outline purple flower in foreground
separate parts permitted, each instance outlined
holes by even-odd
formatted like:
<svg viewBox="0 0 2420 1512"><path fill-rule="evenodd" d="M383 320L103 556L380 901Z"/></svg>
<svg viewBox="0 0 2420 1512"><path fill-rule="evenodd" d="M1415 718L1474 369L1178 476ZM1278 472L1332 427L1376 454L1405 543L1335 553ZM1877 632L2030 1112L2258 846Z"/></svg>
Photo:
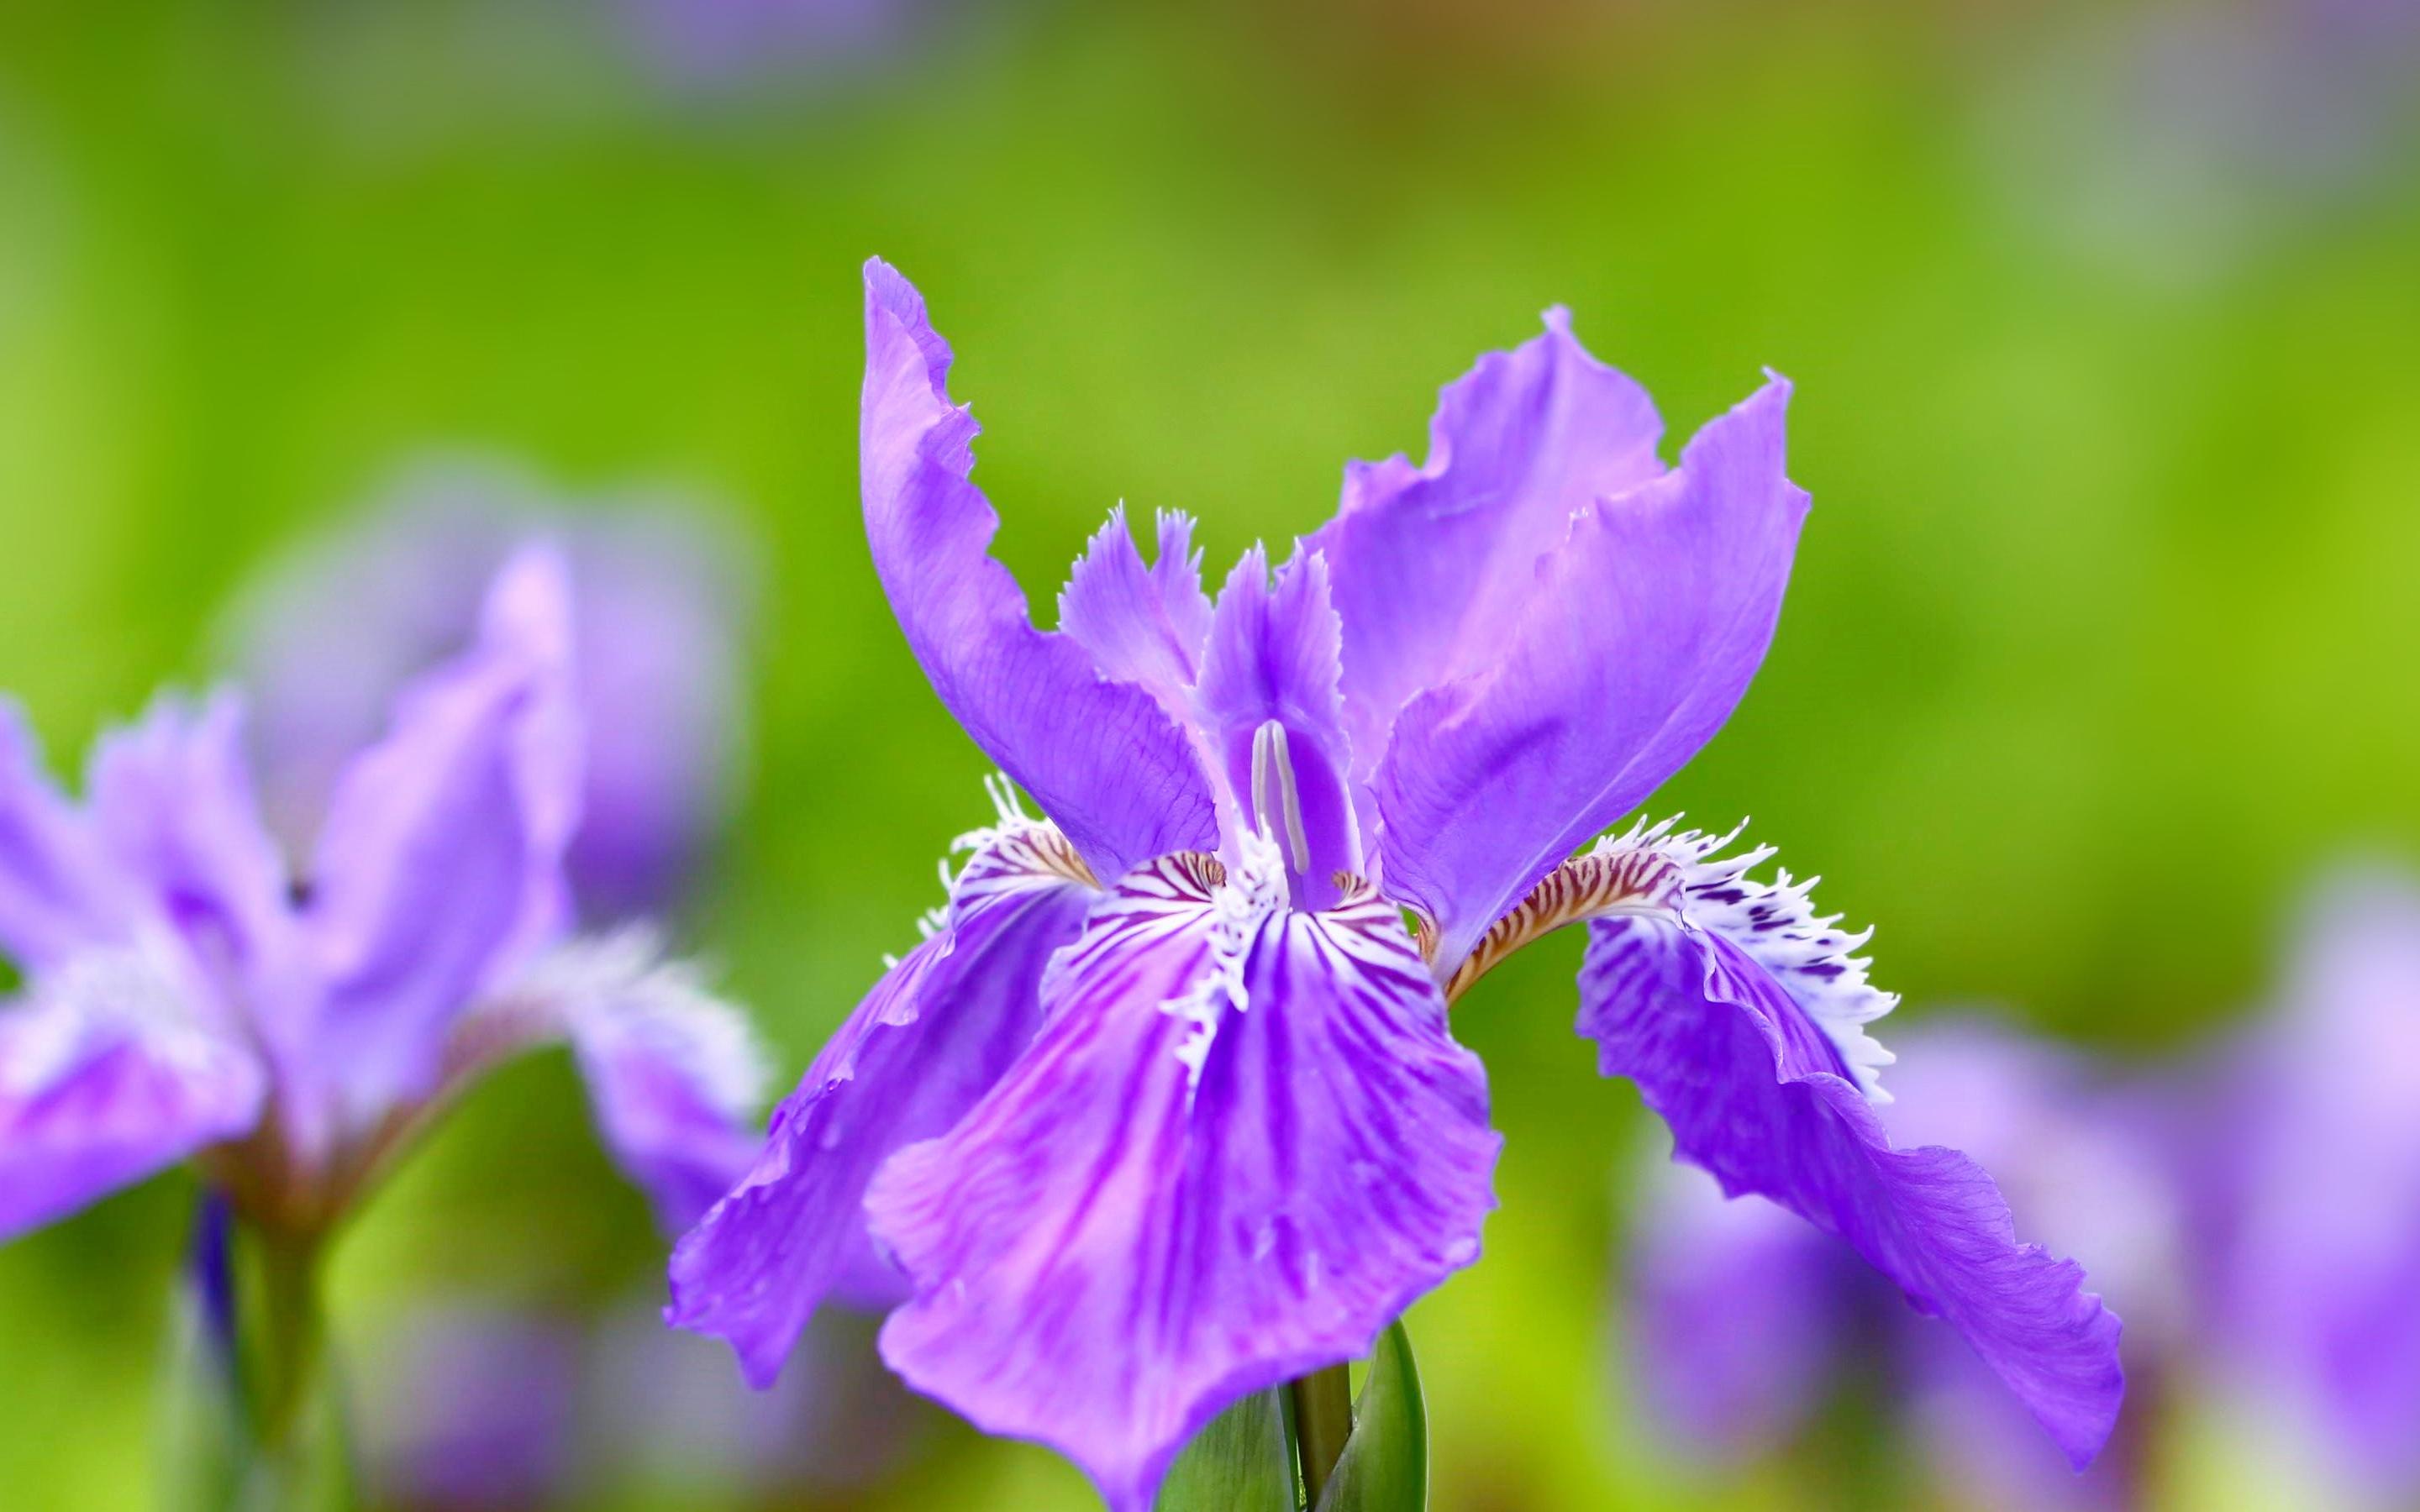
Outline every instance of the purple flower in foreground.
<svg viewBox="0 0 2420 1512"><path fill-rule="evenodd" d="M2315 896L2279 1008L2232 1047L2226 1078L2207 1091L2195 1160L2200 1223L2195 1253L2206 1261L2201 1337L2211 1348L2221 1383L2254 1419L2283 1435L2304 1477L2297 1494L2385 1506L2410 1506L2420 1493L2420 887L2400 874L2343 874Z"/></svg>
<svg viewBox="0 0 2420 1512"><path fill-rule="evenodd" d="M1729 1199L1701 1172L1666 1165L1653 1180L1627 1269L1636 1339L1626 1362L1645 1408L1692 1455L1714 1462L1777 1445L1809 1424L1823 1396L1850 1360L1883 1359L1888 1391L1943 1474L1984 1505L2098 1507L2132 1504L2131 1465L2114 1454L2077 1477L1968 1350L1889 1302L1885 1288L1840 1244L1757 1196ZM2174 1292L2180 1207L2167 1177L2162 1129L2134 1089L2096 1075L2082 1059L1985 1022L1932 1025L1911 1034L1883 1123L1901 1144L1950 1144L1985 1159L2036 1223L2111 1286L2156 1304ZM2154 1310L2129 1333L2130 1353L2164 1366L2177 1347L2177 1319Z"/></svg>
<svg viewBox="0 0 2420 1512"><path fill-rule="evenodd" d="M1273 576L1256 548L1210 598L1183 517L1162 517L1153 565L1113 516L1062 592L1058 633L1036 631L1016 583L985 552L998 518L969 479L975 424L944 392L950 354L912 287L878 260L867 269L868 362L861 435L866 518L876 566L914 651L945 704L1046 815L978 831L930 936L880 980L777 1114L764 1158L675 1252L674 1321L728 1338L753 1380L771 1380L807 1315L827 1297L897 1303L880 1339L892 1368L988 1430L1046 1442L1078 1460L1118 1509L1142 1508L1186 1438L1243 1395L1358 1356L1408 1304L1478 1256L1497 1151L1481 1067L1446 1030L1446 1004L1509 951L1559 924L1588 922L1579 1028L1672 1125L1683 1155L1844 1237L1926 1310L1949 1318L2080 1459L2106 1435L2119 1396L2116 1325L2071 1266L2017 1244L1991 1180L1950 1150L1894 1150L1867 1099L1883 1055L1861 1027L1889 1006L1799 884L1754 885L1717 841L1654 825L1589 846L1709 739L1742 694L1770 639L1807 499L1782 473L1783 381L1707 424L1668 469L1647 395L1580 348L1566 318L1446 390L1424 468L1401 458L1348 470L1342 509Z"/></svg>
<svg viewBox="0 0 2420 1512"><path fill-rule="evenodd" d="M479 459L425 464L407 471L367 518L285 561L241 599L225 636L228 658L250 694L268 822L294 856L305 853L345 765L381 728L395 692L435 662L458 653L477 632L483 586L525 538L539 532L559 543L572 580L573 691L587 738L581 779L582 820L564 862L583 918L608 919L663 910L686 898L724 811L739 742L741 647L751 613L740 547L700 510L632 498L578 510L512 467Z"/></svg>
<svg viewBox="0 0 2420 1512"><path fill-rule="evenodd" d="M25 1002L0 1014L0 1238L51 1220L189 1156L250 1222L281 1233L322 1234L456 1089L509 1053L567 1039L584 1069L604 1139L675 1228L694 1218L748 1161L755 1062L744 1023L633 934L570 942L563 861L579 820L581 731L575 704L569 589L559 559L530 550L499 573L470 648L405 688L385 736L353 755L335 780L306 870L290 871L261 822L245 771L239 702L227 693L196 704L163 696L139 722L100 740L79 809L45 780L19 715L0 707L0 943L25 976Z"/></svg>

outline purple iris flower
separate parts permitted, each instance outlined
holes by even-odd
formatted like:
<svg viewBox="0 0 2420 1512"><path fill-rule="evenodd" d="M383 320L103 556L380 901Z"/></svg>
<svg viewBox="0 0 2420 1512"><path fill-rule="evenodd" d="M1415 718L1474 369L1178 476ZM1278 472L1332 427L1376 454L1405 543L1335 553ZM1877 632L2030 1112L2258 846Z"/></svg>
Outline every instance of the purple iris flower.
<svg viewBox="0 0 2420 1512"><path fill-rule="evenodd" d="M1784 477L1781 379L1707 424L1668 468L1646 393L1580 348L1564 316L1445 391L1425 467L1402 458L1348 469L1342 510L1273 574L1256 548L1209 597L1184 517L1161 516L1150 564L1114 515L1061 593L1059 631L1037 631L1017 584L985 551L999 521L970 478L975 424L944 390L951 355L912 286L878 259L866 270L868 355L861 434L865 516L876 570L934 688L979 745L1044 810L975 832L929 937L883 977L777 1113L763 1159L675 1253L673 1320L729 1339L752 1380L770 1381L808 1315L827 1297L892 1304L880 1347L896 1372L985 1428L1063 1449L1121 1510L1141 1508L1185 1441L1246 1394L1355 1358L1415 1299L1478 1257L1497 1149L1481 1067L1447 1031L1447 1003L1513 949L1563 923L1588 923L1579 1028L1671 1125L1684 1156L1844 1237L1924 1309L1950 1319L2078 1459L2105 1437L2119 1400L2116 1324L2072 1266L2019 1244L1990 1179L1947 1149L1894 1150L1869 1101L1884 1055L1861 1027L1890 1006L1801 884L1747 881L1763 851L1721 859L1724 841L1658 825L1590 844L1697 751L1742 696L1772 633L1807 497Z"/></svg>
<svg viewBox="0 0 2420 1512"><path fill-rule="evenodd" d="M1783 1444L1807 1426L1852 1360L1883 1363L1882 1390L1945 1480L1983 1505L2095 1508L2135 1504L2134 1456L2114 1452L2077 1476L1978 1359L1952 1335L1892 1304L1888 1289L1840 1243L1756 1196L1730 1199L1700 1171L1664 1165L1652 1180L1626 1271L1634 1339L1625 1363L1643 1407L1684 1453L1709 1462L1730 1461ZM2174 1364L2183 1332L2175 1304L2181 1211L2170 1177L2164 1109L2138 1088L2101 1074L2080 1057L1980 1019L1932 1025L1909 1035L1883 1124L1902 1146L1953 1145L1985 1159L2033 1223L2088 1263L2102 1281L2146 1302L2127 1338L2137 1374L2150 1363L2156 1379Z"/></svg>
<svg viewBox="0 0 2420 1512"><path fill-rule="evenodd" d="M305 869L290 869L262 821L245 767L240 703L227 692L196 703L163 695L135 725L104 735L93 752L81 808L47 782L19 714L0 706L0 943L25 978L24 1002L0 1014L0 1238L18 1234L190 1156L247 1220L289 1233L322 1233L460 1088L502 1057L545 1041L568 1041L586 1074L602 1137L674 1228L692 1220L748 1162L757 1063L744 1022L634 933L574 941L563 862L579 825L582 752L569 582L559 556L535 548L513 558L494 579L470 647L404 688L385 735L355 753L335 780Z"/></svg>
<svg viewBox="0 0 2420 1512"><path fill-rule="evenodd" d="M565 862L582 918L595 921L660 912L687 899L725 811L738 761L742 654L752 598L740 543L700 509L645 498L611 499L576 508L531 476L492 459L458 458L422 463L403 473L365 519L284 562L240 601L224 638L228 660L250 693L268 821L292 856L304 855L348 761L380 731L395 692L434 662L461 651L477 630L483 587L521 542L539 532L559 543L573 586L574 694L588 735L582 779L582 817Z"/></svg>
<svg viewBox="0 0 2420 1512"><path fill-rule="evenodd" d="M2279 1007L2229 1048L2226 1074L2206 1089L2194 1165L2206 1342L2221 1393L2278 1438L2276 1445L2307 1474L2306 1495L2353 1504L2406 1507L2420 1496L2420 886L2397 872L2344 872L2314 895Z"/></svg>

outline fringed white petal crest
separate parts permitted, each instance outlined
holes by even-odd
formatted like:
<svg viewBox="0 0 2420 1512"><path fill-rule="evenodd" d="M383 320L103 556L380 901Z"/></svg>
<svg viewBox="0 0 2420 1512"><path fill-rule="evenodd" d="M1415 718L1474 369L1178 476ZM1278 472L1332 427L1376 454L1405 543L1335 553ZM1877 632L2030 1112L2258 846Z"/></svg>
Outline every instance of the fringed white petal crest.
<svg viewBox="0 0 2420 1512"><path fill-rule="evenodd" d="M32 1096L82 1068L86 1062L126 1041L130 1035L139 1037L152 1057L180 1070L200 1071L225 1056L234 1041L214 1031L195 1011L194 1000L162 950L138 947L89 952L73 958L38 983L8 1017L17 1036L14 1053L0 1070L0 1092Z"/></svg>
<svg viewBox="0 0 2420 1512"><path fill-rule="evenodd" d="M1899 995L1877 989L1869 980L1869 957L1857 954L1872 936L1871 928L1853 933L1839 928L1840 915L1818 915L1811 894L1820 878L1794 880L1782 869L1769 884L1746 876L1777 853L1766 844L1724 856L1745 827L1745 821L1727 834L1677 829L1678 815L1651 825L1642 819L1626 833L1599 841L1590 856L1640 851L1661 856L1677 870L1681 882L1680 912L1685 923L1727 938L1776 978L1834 1045L1863 1095L1875 1103L1890 1102L1879 1074L1896 1057L1867 1032L1865 1026L1891 1012Z"/></svg>
<svg viewBox="0 0 2420 1512"><path fill-rule="evenodd" d="M1194 1026L1175 1054L1187 1068L1188 1085L1196 1087L1220 1023L1228 1011L1244 1012L1251 1007L1245 968L1252 943L1264 922L1288 906L1284 863L1275 840L1264 832L1245 832L1234 841L1235 864L1200 866L1200 874L1210 883L1210 964L1187 993L1163 1004L1161 1010Z"/></svg>
<svg viewBox="0 0 2420 1512"><path fill-rule="evenodd" d="M750 1116L762 1105L770 1077L770 1060L745 1013L708 991L697 962L665 958L659 934L645 925L630 925L604 934L580 937L541 957L503 992L481 1005L458 1025L449 1052L449 1068L457 1078L473 1074L522 1050L566 1038L599 1034L647 1051L702 1092L716 1108L734 1117Z"/></svg>

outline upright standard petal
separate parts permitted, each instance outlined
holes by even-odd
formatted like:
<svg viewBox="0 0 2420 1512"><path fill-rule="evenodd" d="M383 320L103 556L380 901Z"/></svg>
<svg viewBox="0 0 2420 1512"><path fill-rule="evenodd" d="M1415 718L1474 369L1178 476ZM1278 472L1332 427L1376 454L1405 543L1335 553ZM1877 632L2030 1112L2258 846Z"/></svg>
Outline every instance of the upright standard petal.
<svg viewBox="0 0 2420 1512"><path fill-rule="evenodd" d="M587 730L582 816L565 864L585 918L634 918L677 905L691 892L726 813L744 748L745 656L756 616L747 539L703 511L663 508L587 516L566 539L576 582L575 640L579 708Z"/></svg>
<svg viewBox="0 0 2420 1512"><path fill-rule="evenodd" d="M905 1280L869 1245L861 1203L873 1173L894 1150L949 1129L1028 1047L1041 1020L1039 983L1050 954L1075 937L1095 892L1065 839L1047 825L1006 820L978 840L934 934L883 976L774 1114L767 1140L752 1168L678 1245L672 1259L672 1324L728 1340L752 1383L770 1385L813 1312L827 1297L884 1305L906 1295Z"/></svg>
<svg viewBox="0 0 2420 1512"><path fill-rule="evenodd" d="M169 695L157 700L139 724L105 734L94 748L88 787L93 818L103 841L126 870L142 881L190 947L205 957L252 958L289 924L287 872L283 859L259 817L243 754L241 708L234 694L223 691L198 706Z"/></svg>
<svg viewBox="0 0 2420 1512"><path fill-rule="evenodd" d="M286 861L260 817L244 753L242 708L233 693L222 691L200 705L163 695L138 724L107 733L96 746L90 764L90 810L97 832L153 917L180 945L197 1011L229 1032L254 1033L283 1066L294 1063L317 1003L317 984L293 907Z"/></svg>
<svg viewBox="0 0 2420 1512"><path fill-rule="evenodd" d="M1144 686L1105 679L1081 640L1032 627L1022 593L1007 570L986 554L999 519L970 478L975 421L946 393L951 349L930 325L921 296L891 267L875 258L865 269L867 352L861 434L863 508L874 563L908 642L939 695L974 741L1035 799L1101 875L1116 875L1151 856L1217 844L1217 815L1211 789L1184 733Z"/></svg>
<svg viewBox="0 0 2420 1512"><path fill-rule="evenodd" d="M306 858L322 825L334 789L355 755L386 733L397 694L434 665L459 655L475 636L484 592L530 525L536 486L515 470L482 462L426 461L406 468L364 518L273 562L239 594L218 633L219 660L246 690L266 820L290 857Z"/></svg>
<svg viewBox="0 0 2420 1512"><path fill-rule="evenodd" d="M1238 806L1242 823L1275 839L1295 905L1314 910L1331 906L1340 896L1337 875L1362 871L1362 847L1348 786L1351 751L1339 686L1340 626L1322 558L1299 550L1271 582L1264 552L1257 546L1244 555L1221 590L1195 700L1199 722Z"/></svg>
<svg viewBox="0 0 2420 1512"><path fill-rule="evenodd" d="M87 953L44 980L29 1004L0 1013L0 1241L57 1218L215 1143L245 1134L257 1120L267 1084L261 1066L247 1047L196 1020L174 975L134 950Z"/></svg>
<svg viewBox="0 0 2420 1512"><path fill-rule="evenodd" d="M560 542L573 577L578 699L589 733L582 817L566 865L584 918L620 920L684 902L721 817L739 752L742 663L755 595L746 540L714 511L684 497L627 491L572 499L510 460L472 455L418 458L403 468L369 511L272 565L239 599L221 634L222 656L246 688L269 821L291 856L306 856L345 764L383 733L396 692L475 639L485 588L520 546L535 535Z"/></svg>
<svg viewBox="0 0 2420 1512"><path fill-rule="evenodd" d="M0 700L0 948L21 967L39 973L91 947L126 943L143 916L140 890L110 856L86 816L66 799L42 770L39 750L21 711L11 701Z"/></svg>
<svg viewBox="0 0 2420 1512"><path fill-rule="evenodd" d="M1761 663L1776 622L1807 497L1783 475L1783 422L1790 388L1778 378L1693 438L1678 469L1632 491L1577 509L1561 539L1492 630L1500 638L1480 670L1420 694L1403 709L1374 779L1382 876L1390 893L1418 907L1439 926L1438 962L1449 968L1541 879L1590 838L1637 805L1693 755L1728 717Z"/></svg>
<svg viewBox="0 0 2420 1512"><path fill-rule="evenodd" d="M1848 1242L1922 1312L1947 1319L2032 1412L2075 1465L2088 1463L2111 1432L2123 1391L2117 1318L2084 1289L2081 1268L2015 1241L2011 1214L1988 1175L1962 1153L1940 1147L1896 1149L1858 1084L1873 1062L1859 1025L1888 1004L1865 984L1864 963L1850 954L1858 942L1812 914L1804 885L1762 887L1744 880L1747 858L1708 860L1721 841L1654 832L1627 839L1668 872L1637 907L1592 921L1582 976L1579 1032L1600 1043L1600 1072L1629 1076L1673 1131L1677 1155L1714 1172L1729 1195L1761 1195Z"/></svg>
<svg viewBox="0 0 2420 1512"><path fill-rule="evenodd" d="M1156 517L1156 560L1147 566L1136 546L1121 504L1092 540L1059 595L1061 630L1089 651L1100 675L1112 681L1135 683L1152 691L1172 717L1182 720L1189 715L1189 696L1210 632L1213 609L1200 583L1201 552L1191 545L1191 518L1182 513L1164 511Z"/></svg>
<svg viewBox="0 0 2420 1512"><path fill-rule="evenodd" d="M1398 712L1421 690L1482 670L1494 662L1535 588L1536 563L1564 541L1571 515L1594 501L1634 489L1665 472L1657 453L1662 425L1643 388L1588 354L1572 333L1568 311L1549 310L1545 333L1509 352L1490 353L1443 393L1430 428L1430 458L1417 470L1405 456L1347 466L1341 513L1307 543L1326 557L1344 626L1343 685L1362 780L1374 771Z"/></svg>
<svg viewBox="0 0 2420 1512"><path fill-rule="evenodd" d="M884 1327L883 1356L912 1386L951 1405L984 1429L1050 1443L1083 1466L1117 1512L1142 1512L1180 1446L1220 1410L1251 1391L1368 1352L1380 1331L1416 1298L1476 1257L1499 1138L1487 1128L1483 1072L1446 1033L1443 1002L1392 906L1363 887L1325 915L1284 908L1281 878L1264 843L1233 879L1207 856L1166 856L1122 878L1049 974L1045 1028L1025 1058L950 1133L894 1156L866 1196L873 1229L916 1281L916 1294Z"/></svg>
<svg viewBox="0 0 2420 1512"><path fill-rule="evenodd" d="M577 821L581 776L580 730L571 697L569 591L561 562L548 551L519 556L497 577L477 644L405 694L387 739L358 757L338 784L318 848L307 918L328 982L316 1060L334 1073L347 1116L361 1117L387 1100L425 1092L439 1076L445 1034L454 1019L561 933L569 912L562 862Z"/></svg>

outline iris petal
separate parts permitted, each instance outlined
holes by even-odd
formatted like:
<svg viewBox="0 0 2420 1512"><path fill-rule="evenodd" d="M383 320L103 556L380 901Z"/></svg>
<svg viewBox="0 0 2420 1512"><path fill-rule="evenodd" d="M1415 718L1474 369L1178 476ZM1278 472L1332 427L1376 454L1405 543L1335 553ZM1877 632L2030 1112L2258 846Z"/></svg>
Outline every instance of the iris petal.
<svg viewBox="0 0 2420 1512"><path fill-rule="evenodd" d="M1379 870L1389 890L1439 924L1439 963L1448 967L1577 847L1641 802L1714 733L1743 694L1770 643L1807 498L1783 476L1783 423L1789 387L1778 378L1694 437L1675 471L1578 509L1521 594L1488 629L1495 640L1483 668L1417 695L1401 712L1373 782L1381 820Z"/></svg>
<svg viewBox="0 0 2420 1512"><path fill-rule="evenodd" d="M131 882L144 893L147 912L180 943L191 970L191 988L226 1029L256 1032L284 1065L292 1063L316 1004L317 985L289 899L287 867L260 815L243 752L243 712L232 694L222 693L198 706L163 695L135 726L112 732L96 746L91 766L89 808L97 831Z"/></svg>
<svg viewBox="0 0 2420 1512"><path fill-rule="evenodd" d="M1219 1411L1252 1391L1369 1351L1377 1334L1413 1300L1476 1257L1499 1140L1487 1127L1483 1072L1446 1033L1442 1001L1393 909L1364 887L1325 915L1287 909L1266 856L1250 876L1223 880L1207 856L1156 860L1122 879L1050 971L1046 1026L1026 1057L949 1134L892 1157L867 1196L871 1224L917 1285L883 1330L884 1357L907 1381L992 1431L1051 1443L1085 1468L1118 1512L1141 1512L1179 1447Z"/></svg>
<svg viewBox="0 0 2420 1512"><path fill-rule="evenodd" d="M559 543L573 578L578 698L589 733L582 821L566 864L585 918L621 920L687 902L718 829L740 763L738 729L757 590L748 538L698 501L634 490L571 500L509 459L473 455L439 455L406 465L366 516L284 558L242 594L221 630L222 654L247 692L269 824L295 855L307 854L335 779L351 755L383 733L396 691L434 663L458 654L475 633L485 587L517 548L535 536Z"/></svg>
<svg viewBox="0 0 2420 1512"><path fill-rule="evenodd" d="M1074 938L1094 892L1052 863L1066 842L1047 826L1011 825L976 851L959 875L940 928L882 978L811 1066L795 1092L776 1110L763 1151L738 1185L679 1244L672 1260L673 1324L727 1339L752 1382L771 1383L811 1314L829 1295L865 1304L895 1302L907 1292L904 1281L868 1242L861 1201L873 1172L896 1149L944 1131L983 1095L1030 1042L1041 1020L1039 983L1051 952Z"/></svg>
<svg viewBox="0 0 2420 1512"><path fill-rule="evenodd" d="M1034 629L1021 591L1007 570L986 553L999 518L970 478L975 421L946 393L951 349L929 323L922 298L897 272L876 258L865 268L867 357L861 434L864 516L875 565L910 646L940 699L974 741L1035 799L1102 875L1113 875L1151 855L1216 844L1217 818L1210 788L1185 733L1144 687L1105 679L1081 640Z"/></svg>
<svg viewBox="0 0 2420 1512"><path fill-rule="evenodd" d="M404 694L389 736L356 758L337 783L317 853L309 922L329 983L313 1058L355 1119L435 1084L448 1026L483 992L502 983L567 926L569 908L562 861L577 822L581 775L580 733L571 694L569 588L561 561L535 550L508 563L491 592L479 641Z"/></svg>
<svg viewBox="0 0 2420 1512"><path fill-rule="evenodd" d="M1862 964L1768 945L1807 923L1804 888L1756 892L1729 869L1671 908L1644 910L1592 921L1582 976L1579 1033L1599 1041L1601 1072L1629 1076L1672 1130L1678 1156L1713 1171L1728 1194L1763 1196L1846 1241L1923 1312L1946 1319L2018 1396L2076 1465L2088 1462L2110 1434L2122 1394L2118 1319L2084 1289L2081 1268L2015 1240L2010 1211L1989 1176L1965 1155L1941 1146L1896 1149L1855 1079L1856 1013L1813 1006L1820 985L1852 976L1862 992Z"/></svg>
<svg viewBox="0 0 2420 1512"><path fill-rule="evenodd" d="M88 953L43 981L30 1004L0 1014L0 1240L54 1219L209 1146L245 1134L257 1119L267 1083L261 1066L246 1046L211 1029L194 1014L174 975L133 951Z"/></svg>
<svg viewBox="0 0 2420 1512"><path fill-rule="evenodd" d="M1299 550L1271 581L1264 552L1257 546L1244 555L1220 592L1195 702L1205 738L1217 752L1245 824L1276 837L1300 907L1329 907L1340 896L1335 875L1362 871L1362 850L1346 780L1351 758L1339 684L1340 621L1330 602L1327 570L1321 557Z"/></svg>
<svg viewBox="0 0 2420 1512"><path fill-rule="evenodd" d="M2312 1445L2332 1452L2362 1491L2382 1504L2407 1504L2420 1485L2420 1310L2412 1305L2420 1276L2420 887L2403 872L2363 867L2337 872L2309 901L2281 1003L2235 1052L2242 1079L2202 1116L2226 1120L2223 1134L2204 1134L2201 1146L2232 1152L2215 1185L2211 1252L2218 1344L2234 1392Z"/></svg>
<svg viewBox="0 0 2420 1512"><path fill-rule="evenodd" d="M1361 779L1374 771L1398 712L1421 690L1485 669L1502 651L1503 637L1534 592L1538 560L1562 543L1574 511L1647 483L1665 471L1655 453L1662 427L1650 398L1635 381L1592 358L1573 336L1567 311L1549 311L1546 332L1510 352L1490 353L1443 393L1431 424L1429 459L1417 469L1404 456L1348 466L1340 515L1306 543L1327 559L1344 627L1343 683Z"/></svg>
<svg viewBox="0 0 2420 1512"><path fill-rule="evenodd" d="M1101 676L1116 682L1131 682L1149 689L1173 717L1185 718L1212 621L1212 605L1200 584L1201 553L1191 546L1191 519L1181 513L1162 512L1156 519L1157 555L1150 566L1143 563L1120 505L1093 538L1058 597L1062 630L1085 646Z"/></svg>
<svg viewBox="0 0 2420 1512"><path fill-rule="evenodd" d="M124 944L143 917L140 891L110 855L87 817L69 802L42 770L39 751L19 707L0 700L0 946L22 968L39 972L93 945Z"/></svg>
<svg viewBox="0 0 2420 1512"><path fill-rule="evenodd" d="M600 1134L613 1159L648 1197L667 1232L685 1230L735 1183L761 1149L753 1118L760 1106L766 1065L744 1014L707 992L691 963L665 960L649 931L632 926L613 934L576 941L541 960L510 988L458 1025L448 1057L464 1072L481 1071L491 1057L535 1043L567 1038L582 1072Z"/></svg>

